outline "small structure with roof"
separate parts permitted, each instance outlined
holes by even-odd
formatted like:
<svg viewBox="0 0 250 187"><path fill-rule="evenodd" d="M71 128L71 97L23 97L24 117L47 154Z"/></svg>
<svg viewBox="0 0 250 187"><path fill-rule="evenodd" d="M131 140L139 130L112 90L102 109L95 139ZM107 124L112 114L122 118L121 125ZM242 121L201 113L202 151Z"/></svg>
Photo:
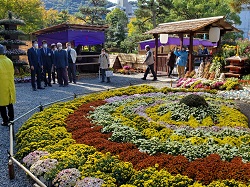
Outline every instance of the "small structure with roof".
<svg viewBox="0 0 250 187"><path fill-rule="evenodd" d="M188 35L190 40L189 45L189 56L188 60L189 62L188 68L189 66L189 71L192 71L193 67L193 61L194 57L193 50L193 39L196 34L202 34L209 33L210 29L213 28L218 28L220 32L219 40L217 45L219 46L221 41L221 36L227 32L239 32L239 30L226 21L224 16L218 16L216 17L212 17L197 19L187 20L174 22L164 23L160 24L155 28L146 32L145 34L151 34L154 36L155 40L155 44L156 48L155 52L156 60L156 70L157 72L158 62L158 39L160 34L177 34L180 38L180 45L182 48L183 44L183 39L185 34Z"/></svg>
<svg viewBox="0 0 250 187"><path fill-rule="evenodd" d="M42 40L46 40L48 44L60 42L64 45L68 42L71 42L72 46L76 47L77 56L78 54L76 64L79 72L98 72L99 66L98 60L99 54L98 52L82 52L82 46L91 46L100 45L100 48L104 46L105 40L105 31L109 27L105 25L92 25L74 24L64 23L58 25L42 29L32 33L33 35L37 37L39 45L41 46Z"/></svg>
<svg viewBox="0 0 250 187"><path fill-rule="evenodd" d="M72 24L64 23L58 25L46 28L34 32L31 34L36 36L38 40L38 43L41 44L42 40L46 40L48 44L56 43L59 42L63 43L70 42L75 46L81 45L85 46L89 46L98 45L98 44L103 45L105 41L105 30L108 29L108 26L102 25L94 25Z"/></svg>

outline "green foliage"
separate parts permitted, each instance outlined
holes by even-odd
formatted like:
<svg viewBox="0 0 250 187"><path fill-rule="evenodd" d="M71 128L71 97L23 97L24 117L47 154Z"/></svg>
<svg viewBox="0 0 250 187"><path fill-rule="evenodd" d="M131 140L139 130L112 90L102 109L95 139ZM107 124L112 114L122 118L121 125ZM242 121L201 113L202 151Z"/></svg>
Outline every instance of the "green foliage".
<svg viewBox="0 0 250 187"><path fill-rule="evenodd" d="M250 80L250 74L243 76L243 78L241 79L246 80Z"/></svg>
<svg viewBox="0 0 250 187"><path fill-rule="evenodd" d="M126 37L126 29L128 21L128 19L124 11L120 10L119 8L115 8L112 12L108 13L106 17L106 22L109 26L109 29L106 34L107 38L106 48L114 48L119 49L115 51L119 51L121 44L121 43Z"/></svg>
<svg viewBox="0 0 250 187"><path fill-rule="evenodd" d="M104 18L109 11L105 8L106 4L106 0L89 0L87 5L81 6L79 9L80 12L76 14L78 18L84 20L85 23L93 25L96 24L104 24Z"/></svg>
<svg viewBox="0 0 250 187"><path fill-rule="evenodd" d="M194 107L190 107L184 104L185 103L178 104L180 103L173 103L175 104L163 105L165 106L160 106L158 110L158 114L161 116L160 120L166 120L170 114L172 120L179 121L189 121L193 119L191 118L196 118L193 121L194 124L196 119L198 121L200 122L207 117L211 117L213 121L213 122L217 122L217 114L221 113L220 112L218 108L214 106L205 106L207 107L202 106Z"/></svg>
<svg viewBox="0 0 250 187"><path fill-rule="evenodd" d="M237 12L240 12L242 8L242 5L245 4L249 4L250 2L249 0L231 0L230 4L233 9Z"/></svg>
<svg viewBox="0 0 250 187"><path fill-rule="evenodd" d="M121 42L121 46L120 46L122 51L128 53L135 53L137 52L138 42L141 41L148 39L149 39L152 37L150 36L137 33L132 33L134 34L129 35L125 40Z"/></svg>
<svg viewBox="0 0 250 187"><path fill-rule="evenodd" d="M233 12L231 6L230 8L230 3L232 0L219 1L209 0L191 0L185 3L184 4L182 0L171 0L172 6L169 17L166 17L166 21L186 20L191 19L205 18L206 17L219 16L224 15L228 21L239 24L240 23L240 19L238 15L234 12Z"/></svg>
<svg viewBox="0 0 250 187"><path fill-rule="evenodd" d="M57 24L64 23L68 22L70 17L68 10L62 10L58 15Z"/></svg>
<svg viewBox="0 0 250 187"><path fill-rule="evenodd" d="M39 0L29 0L27 4L27 0L7 0L9 1L4 0L0 0L1 9L0 10L0 19L6 18L7 16L7 12L9 11L13 12L13 18L17 18L22 20L27 24L24 26L19 27L26 33L30 33L41 28L43 24L43 19L41 19L43 16L43 12L44 8L41 1Z"/></svg>
<svg viewBox="0 0 250 187"><path fill-rule="evenodd" d="M187 106L194 107L204 106L208 106L208 105L205 99L203 99L205 98L196 94L191 94L189 95L188 95L184 97L180 100L180 103L183 103L187 105Z"/></svg>
<svg viewBox="0 0 250 187"><path fill-rule="evenodd" d="M140 26L145 25L145 22L149 22L152 26L152 28L154 28L156 27L158 23L162 23L165 17L169 16L169 9L171 7L170 2L169 0L163 0L165 1L160 0L154 1L156 0L148 0L150 1L144 0L138 0L138 8L135 12L136 17L139 18L137 24L142 25ZM141 20L142 20L142 22L138 22ZM169 6L170 4L170 7Z"/></svg>
<svg viewBox="0 0 250 187"><path fill-rule="evenodd" d="M65 10L66 10L70 13L68 14L74 14L78 12L79 11L79 7L87 5L89 1L87 0L42 0L46 9L46 10L53 9L57 10L59 12ZM107 1L106 7L109 7L114 6L114 3Z"/></svg>

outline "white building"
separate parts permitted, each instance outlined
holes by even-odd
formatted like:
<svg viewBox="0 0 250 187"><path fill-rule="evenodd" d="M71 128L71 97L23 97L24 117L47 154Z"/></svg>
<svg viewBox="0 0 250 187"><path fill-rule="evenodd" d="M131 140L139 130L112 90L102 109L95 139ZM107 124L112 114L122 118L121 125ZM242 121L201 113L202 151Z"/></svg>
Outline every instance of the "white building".
<svg viewBox="0 0 250 187"><path fill-rule="evenodd" d="M242 23L240 24L242 25L237 25L236 27L244 32L243 37L246 38L250 39L250 4L244 4L246 5L242 5L242 10L239 15Z"/></svg>
<svg viewBox="0 0 250 187"><path fill-rule="evenodd" d="M117 0L117 5L113 7L110 7L109 10L111 10L111 11L116 8L121 8L119 9L124 10L128 18L129 19L133 17L134 15L134 11L138 8L134 6L127 1L129 0Z"/></svg>

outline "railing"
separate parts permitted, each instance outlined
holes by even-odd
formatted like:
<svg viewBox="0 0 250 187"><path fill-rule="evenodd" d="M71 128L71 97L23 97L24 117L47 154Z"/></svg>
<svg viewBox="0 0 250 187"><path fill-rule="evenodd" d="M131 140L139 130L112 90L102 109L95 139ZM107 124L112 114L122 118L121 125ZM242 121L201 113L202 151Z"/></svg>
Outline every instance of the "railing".
<svg viewBox="0 0 250 187"><path fill-rule="evenodd" d="M14 163L16 164L22 169L36 182L33 186L48 187L34 175L23 165L19 161L14 158L14 127L13 129L14 122L15 122L26 116L31 113L39 109L40 112L43 111L44 107L57 103L63 101L71 99L75 99L77 96L78 95L74 93L74 95L69 97L68 97L58 100L43 105L41 104L30 110L22 115L18 117L14 120L10 122L9 121L9 126L10 144L10 148L8 152L8 156L9 160L8 163L9 177L10 179L14 179L15 178L14 167ZM81 95L85 95L86 93L85 94L81 94ZM102 91L104 91L103 89ZM92 93L94 93L93 91Z"/></svg>
<svg viewBox="0 0 250 187"><path fill-rule="evenodd" d="M40 112L43 111L44 107L66 100L73 99L77 98L77 96L82 96L88 94L100 92L107 90L108 91L113 89L104 89L102 90L85 93L80 94L78 95L74 93L74 95L58 100L42 105L40 102L40 105L35 107L22 115L13 120L14 121L9 122L10 138L10 149L8 152L8 156L9 160L8 163L9 177L10 179L14 179L15 178L14 169L14 163L16 164L22 169L36 182L34 185L34 187L48 187L34 175L23 165L17 160L14 157L14 148L13 150L14 144L14 127L13 129L14 122L15 122L26 116L36 110L39 109ZM132 84L130 82L128 86L132 86ZM125 86L124 84L123 88ZM115 87L114 89L116 89Z"/></svg>

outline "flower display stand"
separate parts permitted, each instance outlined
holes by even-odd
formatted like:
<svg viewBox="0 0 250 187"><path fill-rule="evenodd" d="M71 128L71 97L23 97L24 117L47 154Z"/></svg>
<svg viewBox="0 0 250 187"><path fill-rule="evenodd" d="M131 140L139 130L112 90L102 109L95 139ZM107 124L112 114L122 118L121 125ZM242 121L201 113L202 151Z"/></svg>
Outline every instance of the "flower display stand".
<svg viewBox="0 0 250 187"><path fill-rule="evenodd" d="M18 39L19 36L24 34L23 32L17 29L17 26L20 25L25 25L24 21L22 20L16 19L12 17L12 13L10 12L8 12L8 17L9 18L0 20L0 25L3 25L3 29L1 30L0 31L0 35L3 36L4 40L0 41L0 44L6 46L6 56L11 59L16 69L20 70L20 69L23 65L27 65L28 64L24 61L20 61L19 58L20 55L26 55L26 52L23 50L19 49L19 46L22 45L26 45L26 43Z"/></svg>
<svg viewBox="0 0 250 187"><path fill-rule="evenodd" d="M230 64L224 67L227 69L229 69L229 72L225 73L225 76L228 77L234 77L238 78L242 77L242 76L244 73L246 59L247 60L249 59L246 57L242 57L235 55L237 56L230 57L226 59L227 62L228 60Z"/></svg>

